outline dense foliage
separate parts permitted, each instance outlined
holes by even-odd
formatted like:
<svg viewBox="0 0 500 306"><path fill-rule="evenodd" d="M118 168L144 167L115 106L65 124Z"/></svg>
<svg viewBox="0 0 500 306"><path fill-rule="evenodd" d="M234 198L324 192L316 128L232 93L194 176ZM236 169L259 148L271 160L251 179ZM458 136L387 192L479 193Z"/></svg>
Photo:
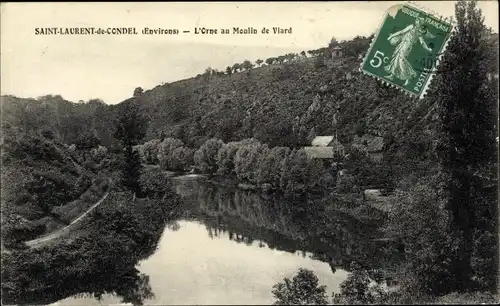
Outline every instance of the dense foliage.
<svg viewBox="0 0 500 306"><path fill-rule="evenodd" d="M50 232L65 225L96 202L102 196L107 189L108 180L105 175L110 165L109 155L106 148L101 146L96 148L78 148L65 145L54 139L31 133L19 132L14 136L11 131L5 130L2 159L2 236L5 245L14 245L21 241L30 239L42 234ZM42 133L46 136L50 133Z"/></svg>
<svg viewBox="0 0 500 306"><path fill-rule="evenodd" d="M257 68L248 60L227 67L225 73L209 67L203 75L146 90L137 87L132 98L112 107L97 99L73 104L59 96L46 96L31 100L2 95L2 240L14 244L60 227L84 211L107 190L111 169L121 169L120 186L151 199L169 199L173 197L164 172L142 175L142 163L159 164L162 170L195 171L234 178L237 182L267 191L277 190L288 195L327 190L334 186L339 193L356 193L372 185L393 189L385 232L388 239L396 241L403 259L396 269L383 271L398 284L399 291L389 297L368 285L374 279L366 267L353 267L336 300L345 303L368 303L411 302L429 300L456 301L458 296L487 296L497 288L498 254L497 160L498 36L484 27L482 17L474 2L461 1L456 5L457 32L452 39L426 98L415 101L359 72L360 56L367 50L371 37L357 37L349 41L339 42L333 39L328 47L256 61ZM126 272L103 270L110 277L116 272L115 282L129 275L138 280L132 267L135 246L154 241L146 224L130 211L128 198L106 213L97 213L102 220L91 219L100 226L90 230L90 236L62 247L62 259L97 268L118 253L129 255L130 261L123 262ZM61 268L56 248L9 254L8 282L2 288L12 300L28 300L40 292L32 284L63 280L72 285L71 279L82 275L81 266L69 271ZM339 239L325 234L346 225L331 211L345 210L353 214L371 210L355 201L349 201L348 208L328 198L308 208L305 201L294 202L287 214L300 225L299 234L312 227L318 232L305 238L326 241ZM303 149L316 135L335 135L347 149L347 156L334 166L345 168L346 173L336 182L333 166L308 158ZM301 289L306 287L315 292L313 302L323 304L323 292L311 274L300 270L296 286L289 280L275 288L278 299L292 303L309 303L311 296ZM374 163L367 153L353 145L354 139L366 135L384 137L382 160ZM337 44L344 49L344 56L332 59L328 50ZM28 263L39 279L30 283L26 270L19 268ZM97 252L108 249L114 253L102 259ZM252 212L252 201L239 205ZM166 212L144 204L148 208L160 215ZM40 268L45 261L51 273ZM99 273L87 277L96 279L104 275Z"/></svg>
<svg viewBox="0 0 500 306"><path fill-rule="evenodd" d="M134 146L144 138L148 124L141 114L138 105L135 100L125 103L124 107L119 110L114 137L119 140L122 147L123 153L121 169L122 175L122 183L124 187L138 195L142 194L141 193L140 183L139 183L142 170L142 164L139 151Z"/></svg>
<svg viewBox="0 0 500 306"><path fill-rule="evenodd" d="M440 69L445 72L436 74L433 87L426 101L435 107L438 115L435 133L430 147L422 150L430 153L427 158L430 172L418 172L399 184L388 228L392 234L404 241L405 249L405 264L401 268L399 278L403 294L415 297L429 295L433 297L440 296L453 292L489 291L496 290L498 265L497 212L497 144L495 138L498 126L496 120L498 95L497 86L486 77L494 68L490 66L488 31L484 26L480 10L476 8L476 2L459 1L456 6L456 17L459 31L452 38Z"/></svg>
<svg viewBox="0 0 500 306"><path fill-rule="evenodd" d="M273 288L273 294L277 300L273 305L327 305L328 303L326 291L326 286L320 286L317 278L312 271L304 269L299 269L298 273L292 279L284 278L283 282L276 284Z"/></svg>
<svg viewBox="0 0 500 306"><path fill-rule="evenodd" d="M492 32L484 27L482 15L475 2L459 1L456 5L457 31L451 40L427 97L418 103L416 112L429 122L425 126L409 117L409 121L405 127L410 132L405 139L393 132L385 136L388 146L384 158L387 163L388 176L393 182L395 189L390 205L389 218L386 228L387 239L399 241L403 259L396 268L385 270L384 274L391 277L397 285L397 290L390 292L369 286L372 280L365 268L357 267L341 286L341 294L335 297L334 302L345 304L374 303L433 303L460 302L469 303L475 299L489 302L498 301L498 234L497 169L498 143L495 138L498 134L497 110L498 106L498 51L492 46ZM348 170L356 169L356 163L346 161ZM363 134L366 126L360 124L356 131ZM342 188L348 188L355 182L344 181ZM417 131L416 126L426 127L424 131Z"/></svg>
<svg viewBox="0 0 500 306"><path fill-rule="evenodd" d="M210 138L195 151L185 146L181 140L173 138L167 138L161 142L157 138L137 147L142 153L144 163L153 161L151 154L157 152L157 159L162 169L177 171L185 171L193 167L204 173L232 177L240 183L247 184L270 191L277 190L286 193L302 193L308 191L327 191L333 187L334 179L328 172L329 168L324 166L323 161L308 158L303 149L295 149L291 150L287 147L275 147L271 148L255 139L246 139L242 141L225 143L218 139Z"/></svg>
<svg viewBox="0 0 500 306"><path fill-rule="evenodd" d="M485 289L497 289L498 278L491 271L498 271L498 255L492 258L494 251L485 247L485 243L490 244L490 248L498 250L497 235L498 231L497 204L495 200L497 196L497 157L498 143L494 140L498 132L497 113L498 101L498 85L488 80L489 65L493 64L488 58L488 45L484 38L488 32L484 25L484 18L474 2L463 2L456 4L456 16L459 31L451 40L443 65L443 69L452 68L451 73L443 73L436 83L436 99L441 120L438 150L438 159L443 171L445 186L445 208L450 218L448 231L452 245L448 255L451 259L448 273L451 279L451 286L440 290L441 293L468 291L472 288ZM489 265L490 272L483 271Z"/></svg>
<svg viewBox="0 0 500 306"><path fill-rule="evenodd" d="M165 201L160 202L148 199L138 200L137 205L130 205L132 194L113 194L105 203L92 213L88 223L82 227L75 239L66 243L2 254L2 302L7 304L20 303L52 303L63 298L77 294L90 294L98 298L106 293L114 293L121 297L124 303L131 303L135 305L142 305L145 299L154 297L149 281L149 277L139 272L135 266L139 260L149 256L154 252L166 222L177 217L172 212L178 211L178 199L172 195Z"/></svg>
<svg viewBox="0 0 500 306"><path fill-rule="evenodd" d="M340 294L333 294L333 303L336 304L348 305L357 304L376 304L382 302L387 294L381 287L379 284L373 284L374 281L367 271L361 267L356 263L352 262L350 269L350 273L345 281L340 284Z"/></svg>

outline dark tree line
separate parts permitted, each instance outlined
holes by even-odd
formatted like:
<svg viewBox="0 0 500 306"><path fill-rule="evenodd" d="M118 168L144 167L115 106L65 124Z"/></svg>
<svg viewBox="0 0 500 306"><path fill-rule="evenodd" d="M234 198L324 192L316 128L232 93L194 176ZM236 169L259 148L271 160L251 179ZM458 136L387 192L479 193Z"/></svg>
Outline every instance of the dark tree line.
<svg viewBox="0 0 500 306"><path fill-rule="evenodd" d="M139 105L135 99L124 103L127 103L120 109L116 123L116 130L114 135L120 142L122 146L123 159L122 162L122 184L137 195L141 195L140 179L142 170L142 165L141 158L138 151L133 147L136 145L143 139L146 133L147 123L141 114L140 111Z"/></svg>
<svg viewBox="0 0 500 306"><path fill-rule="evenodd" d="M341 286L341 293L334 298L334 303L351 304L368 303L397 304L432 303L476 303L483 301L490 303L498 302L498 179L497 175L498 159L498 48L492 33L484 25L484 19L476 1L459 1L455 7L457 32L451 39L444 57L428 93L422 104L436 113L432 123L428 125L434 130L426 134L408 129L409 140L403 141L393 134L387 139L391 146L403 146L400 151L410 153L403 157L397 169L405 174L396 184L396 188L391 200L391 209L385 233L390 237L402 242L402 262L392 271L383 272L393 276L399 286L398 290L389 293L377 287L368 286L372 279L365 269L358 266ZM290 286L288 291L275 296L278 304L287 301L291 303L288 295L294 296L294 289ZM321 290L316 286L307 288L307 295L313 290Z"/></svg>
<svg viewBox="0 0 500 306"><path fill-rule="evenodd" d="M339 42L334 38L332 38L328 46L316 49L306 51L302 51L299 53L289 53L274 57L270 57L264 60L258 58L253 65L252 61L246 60L241 63L236 63L231 66L227 66L225 69L225 73L216 69L209 67L205 70L204 75L223 75L225 74L230 75L234 73L250 70L256 66L261 67L264 63L268 65L278 64L282 64L303 58L307 58L307 54L311 57L324 56L332 47L340 46L344 50L344 54L348 56L357 56L366 50L368 44L373 36L367 37L357 36L352 40L347 40Z"/></svg>
<svg viewBox="0 0 500 306"><path fill-rule="evenodd" d="M496 111L498 95L497 87L486 78L491 67L488 67L487 30L484 24L484 18L474 2L460 1L456 6L456 16L459 34L452 38L443 65L443 71L450 69L450 73L442 73L436 81L436 100L439 106L441 122L439 152L439 162L442 167L446 193L446 202L445 207L450 217L449 230L453 249L449 254L451 258L450 271L452 281L450 291L464 292L473 288L495 288L496 279L494 275L481 277L479 283L473 279L478 279L478 270L474 265L475 257L487 255L477 240L498 230L495 196L497 184L496 171L491 171L497 167L497 143L494 138L497 133ZM498 251L498 241L490 236L489 241ZM498 258L490 268L494 271L498 271Z"/></svg>
<svg viewBox="0 0 500 306"><path fill-rule="evenodd" d="M197 168L200 172L236 178L240 183L251 184L269 191L278 190L288 193L299 193L311 190L320 190L334 183L334 179L329 172L329 168L324 166L322 161L309 158L303 149L291 149L287 147L275 147L271 148L255 139L247 139L237 142L231 142L225 143L218 139L209 139L196 150L185 145L180 139L167 138L162 141L155 139L138 146L144 161L153 164L158 164L164 169L179 171L187 171L193 168Z"/></svg>

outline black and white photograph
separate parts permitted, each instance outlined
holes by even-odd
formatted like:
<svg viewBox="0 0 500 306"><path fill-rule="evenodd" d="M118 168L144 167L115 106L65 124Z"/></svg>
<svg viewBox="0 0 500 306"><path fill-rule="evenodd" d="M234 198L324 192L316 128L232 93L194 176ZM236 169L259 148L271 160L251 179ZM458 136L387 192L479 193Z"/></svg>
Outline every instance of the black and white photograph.
<svg viewBox="0 0 500 306"><path fill-rule="evenodd" d="M498 1L463 0L451 1L89 2L1 2L0 7L1 305L99 306L118 305L340 305L499 304L500 300L498 169L499 125L499 5Z"/></svg>

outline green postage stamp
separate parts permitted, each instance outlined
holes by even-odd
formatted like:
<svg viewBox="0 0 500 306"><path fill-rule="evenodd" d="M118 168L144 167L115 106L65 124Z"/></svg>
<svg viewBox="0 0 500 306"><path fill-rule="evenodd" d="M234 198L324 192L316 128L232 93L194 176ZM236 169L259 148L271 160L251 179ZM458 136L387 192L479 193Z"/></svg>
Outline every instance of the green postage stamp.
<svg viewBox="0 0 500 306"><path fill-rule="evenodd" d="M412 6L405 4L400 4L389 8L381 25L373 40L369 50L365 57L361 67L363 72L401 89L411 95L422 98L426 91L439 63L440 58L444 52L453 29L452 20L443 20Z"/></svg>

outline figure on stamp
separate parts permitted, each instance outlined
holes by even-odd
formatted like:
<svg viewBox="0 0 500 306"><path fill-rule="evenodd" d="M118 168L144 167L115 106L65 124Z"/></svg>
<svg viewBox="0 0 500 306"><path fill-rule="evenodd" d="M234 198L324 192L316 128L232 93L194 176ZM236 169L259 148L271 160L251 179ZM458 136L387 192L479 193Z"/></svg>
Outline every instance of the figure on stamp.
<svg viewBox="0 0 500 306"><path fill-rule="evenodd" d="M407 59L414 45L418 41L423 48L428 52L432 52L432 50L425 41L424 38L431 39L435 36L427 30L425 28L423 19L416 18L415 23L409 25L404 29L389 35L388 39L391 45L397 45L392 55L390 63L386 66L384 68L386 72L391 73L385 77L391 80L395 77L398 79L405 81L404 85L407 86L411 79L416 77L417 73Z"/></svg>

